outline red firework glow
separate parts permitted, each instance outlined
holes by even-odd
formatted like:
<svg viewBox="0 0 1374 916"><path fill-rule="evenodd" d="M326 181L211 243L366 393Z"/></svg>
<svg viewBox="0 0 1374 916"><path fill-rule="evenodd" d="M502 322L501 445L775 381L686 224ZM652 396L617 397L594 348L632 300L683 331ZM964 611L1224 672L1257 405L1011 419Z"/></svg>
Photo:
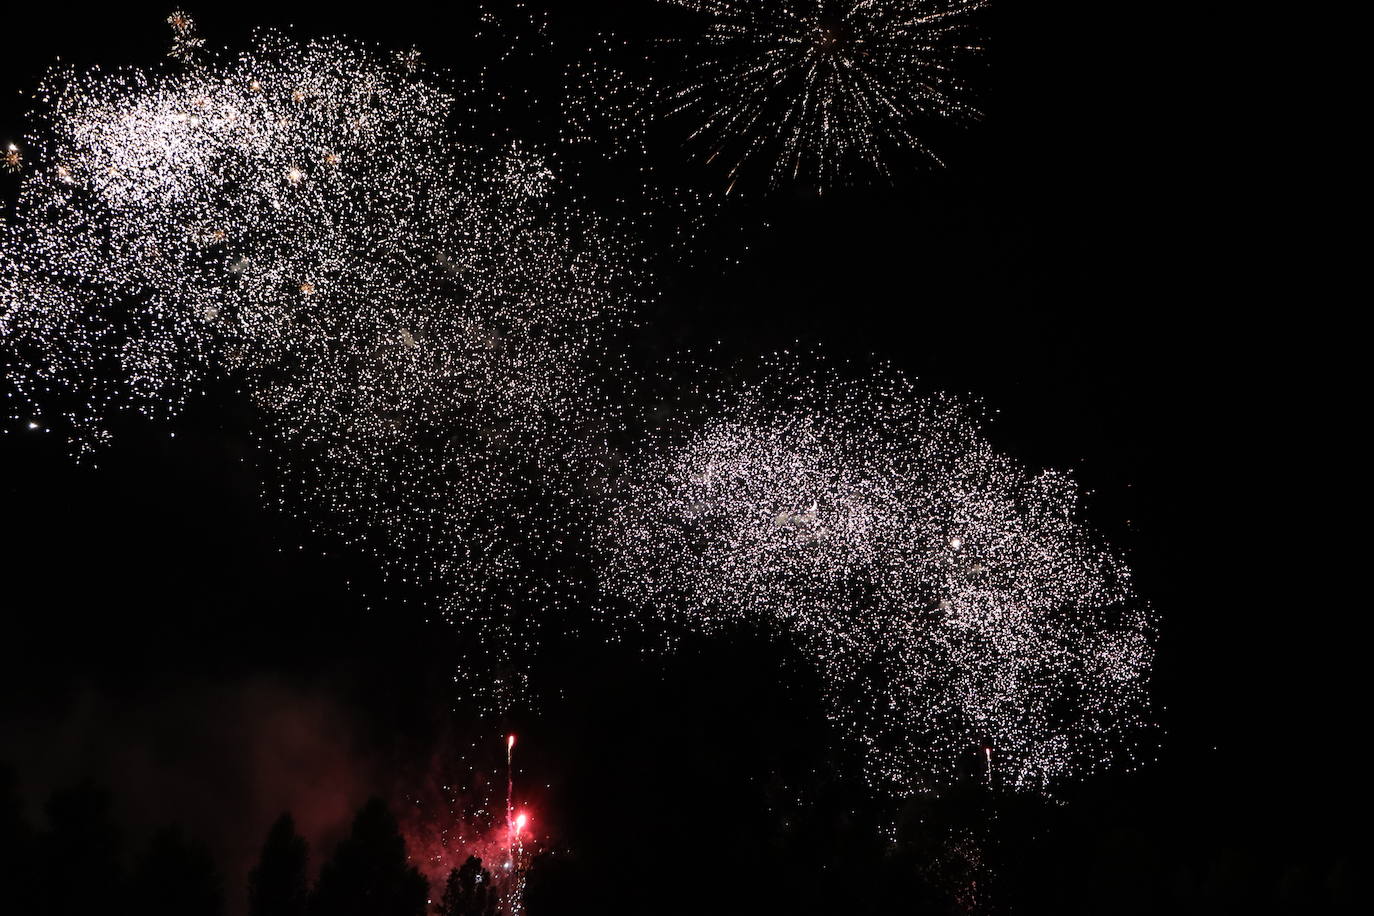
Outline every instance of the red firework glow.
<svg viewBox="0 0 1374 916"><path fill-rule="evenodd" d="M506 811L501 811L498 763L489 758L483 767L471 756L477 745L465 750L450 746L433 757L423 784L404 793L406 800L401 808L404 833L411 858L431 882L431 888L442 889L450 871L462 865L469 856L476 856L502 888L503 913L521 913L524 870L540 842L532 831L533 813L525 798L517 809L514 794L513 748L516 736L505 736L507 776Z"/></svg>

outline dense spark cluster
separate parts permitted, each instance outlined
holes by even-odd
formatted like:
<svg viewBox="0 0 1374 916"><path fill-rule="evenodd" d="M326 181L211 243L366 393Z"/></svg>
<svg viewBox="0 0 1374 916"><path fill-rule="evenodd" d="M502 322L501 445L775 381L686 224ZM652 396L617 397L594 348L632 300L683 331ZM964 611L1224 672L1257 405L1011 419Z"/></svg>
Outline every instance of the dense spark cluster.
<svg viewBox="0 0 1374 916"><path fill-rule="evenodd" d="M1031 475L989 447L970 414L951 401L920 398L895 375L848 383L776 362L772 382L722 395L719 408L658 453L647 449L615 487L609 470L620 462L605 433L616 422L589 379L608 364L605 329L639 285L623 241L568 201L547 161L513 146L494 153L463 148L448 125L454 95L426 78L416 53L388 57L338 40L302 44L269 34L232 59L206 52L188 18L172 30L196 66L168 71L55 72L41 91L40 122L22 151L11 146L4 164L24 171L14 224L0 226L0 341L22 424L65 429L79 452L100 446L126 411L171 420L207 388L227 382L253 401L276 472L271 497L287 510L374 553L399 582L426 585L448 617L473 624L460 677L466 692L504 710L524 692L540 633L527 609L569 607L581 592L584 538L600 550L606 593L641 604L664 622L710 631L749 621L774 629L820 672L832 721L859 751L874 786L906 789L950 776L961 754L982 748L1001 779L1033 787L1110 757L1136 719L1151 651L1150 617L1131 597L1126 569L1078 523L1074 485L1060 474ZM857 152L881 169L877 136L903 131L913 100L874 112L877 89L851 79L896 52L865 49L860 62L842 63L866 29L896 30L901 10L928 10L905 26L946 50L946 21L978 4L859 3L800 89L805 105L777 105L794 83L769 76L743 97L749 117L712 113L711 129L782 145L793 172L808 164L827 181ZM581 92L560 109L585 115L562 142L592 147L610 118L630 155L648 157L623 70L576 73ZM821 14L789 0L767 14L724 0L692 5L720 16L716 43L726 48L764 34L757 24ZM624 199L648 210L673 195L651 190ZM690 90L673 104L693 110Z"/></svg>
<svg viewBox="0 0 1374 916"><path fill-rule="evenodd" d="M484 576L502 576L518 566L511 518L563 486L577 464L574 432L595 412L584 375L597 335L632 281L617 247L592 220L557 202L557 183L545 162L514 147L495 154L460 150L445 127L452 96L415 73L417 65L336 40L303 44L268 34L242 55L173 71L61 72L50 75L13 226L4 227L0 298L0 338L27 417L63 415L78 451L107 440L114 415L130 410L168 419L207 386L224 379L246 391L261 415L265 443L281 467L279 500L318 527L367 542L401 578L422 577L470 597ZM541 537L520 531L519 550L537 550ZM529 527L552 531L558 521L543 516Z"/></svg>
<svg viewBox="0 0 1374 916"><path fill-rule="evenodd" d="M894 373L846 383L831 371L803 371L780 359L765 382L723 396L716 410L664 452L646 454L627 476L623 498L607 530L605 587L676 626L717 630L748 622L775 631L816 668L833 723L861 756L866 776L874 788L908 790L950 777L970 753L985 745L999 778L1019 787L1038 787L1111 758L1138 719L1151 649L1151 617L1132 597L1125 568L1077 520L1077 493L1071 481L1058 473L1031 474L991 448L968 410L947 399L917 397L909 382Z"/></svg>
<svg viewBox="0 0 1374 916"><path fill-rule="evenodd" d="M805 177L823 186L848 179L860 165L886 177L888 157L895 148L910 149L939 164L939 157L921 137L922 119L973 119L979 114L967 99L972 94L957 72L959 59L980 49L970 42L971 14L987 5L987 0L778 0L761 4L752 0L666 0L711 18L710 23L683 85L669 93L669 109L695 122L689 139L713 159L729 160L731 185L750 159L766 159L773 183Z"/></svg>

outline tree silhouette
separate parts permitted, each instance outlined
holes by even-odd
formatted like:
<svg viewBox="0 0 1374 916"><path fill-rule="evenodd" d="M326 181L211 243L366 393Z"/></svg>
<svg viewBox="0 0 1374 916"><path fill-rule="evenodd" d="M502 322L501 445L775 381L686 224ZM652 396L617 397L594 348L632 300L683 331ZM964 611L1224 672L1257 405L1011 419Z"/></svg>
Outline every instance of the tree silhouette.
<svg viewBox="0 0 1374 916"><path fill-rule="evenodd" d="M428 882L407 860L406 849L395 820L382 800L374 798L363 807L355 819L350 835L340 842L331 860L324 864L310 904L312 916L424 916L428 897Z"/></svg>
<svg viewBox="0 0 1374 916"><path fill-rule="evenodd" d="M449 873L439 910L440 916L495 916L500 896L491 883L491 873L482 866L481 858L470 856L461 867L454 869Z"/></svg>
<svg viewBox="0 0 1374 916"><path fill-rule="evenodd" d="M187 840L179 827L170 827L155 833L145 854L136 868L131 887L131 910L143 916L219 916L223 911L222 885L209 852L201 843Z"/></svg>
<svg viewBox="0 0 1374 916"><path fill-rule="evenodd" d="M307 875L307 845L305 840L296 833L293 819L289 813L284 813L271 828L266 838L258 865L249 874L249 916L306 916L308 902Z"/></svg>

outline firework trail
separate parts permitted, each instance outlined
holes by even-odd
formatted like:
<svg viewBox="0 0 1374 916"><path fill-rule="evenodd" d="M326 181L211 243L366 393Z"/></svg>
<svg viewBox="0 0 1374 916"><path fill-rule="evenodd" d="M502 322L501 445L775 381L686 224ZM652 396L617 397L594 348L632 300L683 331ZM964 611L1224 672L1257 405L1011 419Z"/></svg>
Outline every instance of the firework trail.
<svg viewBox="0 0 1374 916"><path fill-rule="evenodd" d="M751 0L665 0L669 4L702 14L710 22L682 83L667 94L668 111L693 122L689 143L705 151L707 159L728 161L731 188L750 160L765 160L772 184L804 178L821 186L852 180L855 169L866 168L880 176L889 176L888 158L895 149L910 149L940 165L940 159L922 137L919 125L930 120L974 120L980 115L968 100L972 93L956 73L962 58L982 50L971 42L973 14L987 6L986 0L778 0L762 3Z"/></svg>
<svg viewBox="0 0 1374 916"><path fill-rule="evenodd" d="M507 834L507 858L508 864L513 856L514 837L518 829L515 824L513 800L513 748L516 740L515 735L511 734L507 738L506 768L507 772L507 793L506 812Z"/></svg>
<svg viewBox="0 0 1374 916"><path fill-rule="evenodd" d="M506 827L506 857L505 862L507 891L505 896L507 912L517 914L523 912L523 900L528 863L524 854L523 834L528 823L528 813L515 811L513 796L513 750L517 737L511 733L506 740L507 784Z"/></svg>
<svg viewBox="0 0 1374 916"><path fill-rule="evenodd" d="M718 404L665 450L646 452L626 477L622 499L603 533L606 589L672 626L716 633L738 623L763 623L819 672L831 723L860 756L867 780L874 789L903 793L952 778L968 749L996 745L1000 768L1014 786L1036 787L1104 763L1124 748L1125 734L1139 725L1152 630L1149 613L1132 597L1127 569L1078 522L1077 494L1070 479L1052 472L1033 475L990 448L970 412L949 398L920 398L907 380L891 372L848 382L835 373L780 357L763 382L723 393Z"/></svg>
<svg viewBox="0 0 1374 916"><path fill-rule="evenodd" d="M504 805L499 778L493 778L500 764L495 757L481 752L487 744L484 738L462 748L447 741L441 743L420 770L401 774L395 794L403 801L397 807L408 848L418 866L436 889L449 886L455 870L470 872L469 880L476 879L476 887L468 886L469 893L475 892L489 905L501 904L500 913L522 913L524 888L532 856L539 848L538 838L531 831L532 820L526 808L514 806L512 769L508 769ZM513 744L509 735L500 738L508 768ZM471 856L481 861L477 867L468 862Z"/></svg>

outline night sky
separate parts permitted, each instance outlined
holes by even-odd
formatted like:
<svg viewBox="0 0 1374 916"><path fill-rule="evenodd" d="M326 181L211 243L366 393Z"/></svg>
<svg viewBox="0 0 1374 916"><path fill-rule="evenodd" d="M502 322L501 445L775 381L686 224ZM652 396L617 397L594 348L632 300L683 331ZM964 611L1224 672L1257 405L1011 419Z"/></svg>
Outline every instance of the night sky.
<svg viewBox="0 0 1374 916"><path fill-rule="evenodd" d="M1159 58L1184 55L1193 42L1153 22L1147 6L1005 1L991 12L982 124L936 132L948 169L906 169L890 184L818 195L788 188L732 208L718 246L740 263L677 267L656 278L663 295L631 337L635 364L689 352L727 366L782 348L820 345L838 359L889 361L929 389L977 399L992 414L991 441L1029 467L1069 469L1088 493L1085 515L1126 557L1161 626L1152 692L1161 729L1142 769L1075 780L1046 799L983 794L976 780L898 814L906 822L971 824L981 838L990 886L978 912L1112 913L1314 911L1352 902L1357 860L1335 827L1361 779L1360 728L1341 719L1329 643L1353 640L1339 620L1336 562L1305 517L1320 482L1308 451L1317 402L1298 387L1309 348L1302 329L1276 324L1256 302L1268 272L1222 157L1211 152L1187 73ZM462 640L425 612L421 598L384 585L370 562L261 503L262 464L252 443L252 409L227 387L194 404L172 428L129 421L95 462L72 462L64 442L11 421L0 438L3 515L0 753L33 820L49 791L88 780L109 787L133 838L174 820L212 846L225 877L229 913L242 912L242 880L276 814L292 809L319 863L369 795L387 797L415 842L439 815L434 782L501 780L502 734L520 734L519 776L549 853L531 876L531 913L940 913L907 879L908 860L885 849L875 830L894 816L846 778L820 722L812 684L761 635L700 638L667 657L608 642L595 625L549 649L540 684L555 687L539 712L502 721L457 702L450 679ZM23 136L27 93L54 57L81 64L153 63L166 52L165 4L7 12L0 35L0 143ZM470 10L284 3L190 8L210 42L238 46L260 25L420 49L432 66L460 71L469 56ZM657 20L636 3L583 3L554 17L571 42L606 25L652 30ZM718 191L720 177L685 157L665 164ZM0 174L7 206L18 180Z"/></svg>

